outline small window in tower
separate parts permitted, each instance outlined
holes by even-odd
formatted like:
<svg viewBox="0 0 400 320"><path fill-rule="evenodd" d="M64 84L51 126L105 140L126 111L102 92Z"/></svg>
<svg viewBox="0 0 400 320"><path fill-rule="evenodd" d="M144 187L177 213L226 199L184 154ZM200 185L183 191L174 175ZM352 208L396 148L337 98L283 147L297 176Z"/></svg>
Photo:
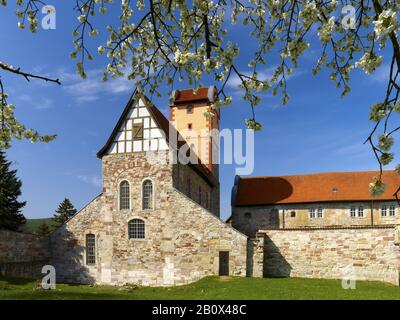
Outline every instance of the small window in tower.
<svg viewBox="0 0 400 320"><path fill-rule="evenodd" d="M192 130L192 123L188 123L188 130Z"/></svg>
<svg viewBox="0 0 400 320"><path fill-rule="evenodd" d="M200 185L199 188L198 194L199 198L199 204L202 205L202 190Z"/></svg>
<svg viewBox="0 0 400 320"><path fill-rule="evenodd" d="M191 181L189 177L187 180L187 188L188 196L191 197Z"/></svg>
<svg viewBox="0 0 400 320"><path fill-rule="evenodd" d="M187 113L189 114L193 113L193 106L191 105L187 107Z"/></svg>

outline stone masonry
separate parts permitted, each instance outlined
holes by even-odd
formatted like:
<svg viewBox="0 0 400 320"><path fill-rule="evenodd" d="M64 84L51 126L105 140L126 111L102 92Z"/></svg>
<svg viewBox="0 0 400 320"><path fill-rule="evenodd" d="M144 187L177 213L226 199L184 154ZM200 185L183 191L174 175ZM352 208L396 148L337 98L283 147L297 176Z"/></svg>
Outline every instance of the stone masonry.
<svg viewBox="0 0 400 320"><path fill-rule="evenodd" d="M335 279L351 279L388 282L399 286L400 258L399 228L389 227L362 227L358 228L326 229L262 230L257 234L257 248L253 261L263 261L263 264L255 263L255 276L260 276L262 266L264 276L316 278ZM262 246L261 239L265 242ZM264 250L259 250L263 245Z"/></svg>
<svg viewBox="0 0 400 320"><path fill-rule="evenodd" d="M145 153L133 153L103 157L103 193L62 227L51 235L51 254L59 280L72 282L117 284L136 283L143 285L169 285L189 283L205 276L218 274L219 251L229 251L229 269L231 275L246 276L246 267L247 237L226 224L206 209L174 188L173 174L174 164L155 164L149 165ZM154 182L154 210L141 210L141 180L149 178ZM132 201L131 210L118 210L118 184L123 179L128 180L131 186ZM133 217L145 220L146 234L145 239L135 240L128 238L128 223ZM96 235L96 264L92 266L85 263L85 236L88 232Z"/></svg>
<svg viewBox="0 0 400 320"><path fill-rule="evenodd" d="M28 234L17 232L13 232L4 230L0 230L0 274L4 276L12 276L31 277L35 278L40 276L42 267L47 264L49 259L48 240L46 237L40 237L32 234Z"/></svg>
<svg viewBox="0 0 400 320"><path fill-rule="evenodd" d="M305 228L338 227L348 227L386 225L396 225L400 224L400 213L397 202L393 201L381 201L373 203L369 201L359 202L313 203L291 204L277 205L232 207L232 226L249 236L254 237L258 230L263 229ZM396 216L381 216L380 208L385 204L388 209L392 204L396 206ZM350 212L351 207L357 208L363 206L363 217L351 217ZM323 208L323 214L321 218L310 218L310 209L316 209L320 207Z"/></svg>

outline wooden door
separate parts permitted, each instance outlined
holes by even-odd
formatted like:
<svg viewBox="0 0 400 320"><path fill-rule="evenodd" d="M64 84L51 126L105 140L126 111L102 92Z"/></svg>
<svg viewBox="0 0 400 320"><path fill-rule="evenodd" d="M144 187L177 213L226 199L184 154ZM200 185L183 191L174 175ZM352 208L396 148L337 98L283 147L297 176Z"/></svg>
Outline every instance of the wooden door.
<svg viewBox="0 0 400 320"><path fill-rule="evenodd" d="M219 254L219 275L222 276L229 276L229 252L227 251L220 251Z"/></svg>

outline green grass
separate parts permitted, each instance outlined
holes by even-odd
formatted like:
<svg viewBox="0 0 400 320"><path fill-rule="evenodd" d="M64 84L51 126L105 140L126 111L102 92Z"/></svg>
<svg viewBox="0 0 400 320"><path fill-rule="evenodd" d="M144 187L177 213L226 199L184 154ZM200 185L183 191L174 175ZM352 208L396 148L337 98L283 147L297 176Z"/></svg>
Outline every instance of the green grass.
<svg viewBox="0 0 400 320"><path fill-rule="evenodd" d="M142 299L146 300L157 299L163 300L170 299L188 300L195 299L283 299L374 299L400 299L400 287L378 282L367 282L357 281L355 290L346 290L342 289L340 280L327 280L292 278L269 279L228 277L208 277L189 285L164 288L141 287L129 292L120 291L117 287L58 284L56 290L48 290L36 289L38 281L32 280L0 277L0 299Z"/></svg>
<svg viewBox="0 0 400 320"><path fill-rule="evenodd" d="M52 227L53 221L53 219L51 218L42 218L40 219L27 219L26 223L23 225L22 230L23 231L32 233L37 231L40 225L44 222L45 222L50 226L48 227Z"/></svg>

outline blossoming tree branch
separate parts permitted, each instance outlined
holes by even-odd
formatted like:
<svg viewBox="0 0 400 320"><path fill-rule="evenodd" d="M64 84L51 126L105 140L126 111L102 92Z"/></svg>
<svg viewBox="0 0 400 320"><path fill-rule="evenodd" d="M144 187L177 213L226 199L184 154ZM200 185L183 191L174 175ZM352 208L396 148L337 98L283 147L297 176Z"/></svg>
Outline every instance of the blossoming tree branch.
<svg viewBox="0 0 400 320"><path fill-rule="evenodd" d="M330 69L330 77L345 96L351 89L349 83L351 73L354 68L362 68L368 77L386 59L390 59L390 71L387 77L387 89L382 94L381 101L371 107L370 118L375 124L365 143L369 143L379 164L381 174L370 185L371 192L377 196L384 191L385 185L381 178L383 167L395 159L391 149L394 141L393 136L400 128L389 124L389 119L400 112L400 85L399 81L400 53L398 36L400 4L398 0L357 0L353 1L337 0L254 0L244 1L228 0L208 1L198 0L188 1L166 0L121 0L119 17L109 17L110 25L103 30L92 21L96 15L107 15L109 7L118 5L111 0L76 0L71 2L78 19L73 35L74 50L70 55L72 59L76 59L77 71L82 78L86 77L85 69L89 61L93 59L95 50L86 45L88 36L93 37L104 31L109 32L108 41L96 49L98 54L107 55L109 62L105 68L103 79L128 75L138 88L159 95L159 86L166 85L172 90L177 82L186 80L195 87L201 87L203 78L212 76L218 84L218 102L213 106L214 110L233 101L226 92L226 85L233 77L238 78L251 115L246 121L247 126L254 130L260 130L262 126L256 119L255 107L260 103L260 93L270 91L274 95L281 95L283 104L288 103L287 79L298 65L299 57L305 54L310 47L309 36L317 30L319 41L311 45L319 47L321 53L312 72L316 74L324 68ZM9 147L12 138L23 138L48 141L55 137L41 136L34 130L28 130L15 119L12 105L7 103L7 95L1 82L1 91L2 125L0 147ZM240 72L237 61L242 43L234 43L228 40L228 27L235 24L242 24L258 47L248 65L252 72ZM28 25L31 32L36 32L38 24L37 14L39 6L45 4L40 0L16 0L18 25L22 30ZM2 62L0 66L2 72L12 72L28 80L32 78L59 83L58 79L25 73ZM280 62L269 79L262 79L259 71L274 54L278 56ZM384 47L391 52L389 57L380 55ZM343 8L348 8L352 14L343 16ZM0 0L0 4L7 5L7 0ZM209 112L205 116L213 116L214 112Z"/></svg>

